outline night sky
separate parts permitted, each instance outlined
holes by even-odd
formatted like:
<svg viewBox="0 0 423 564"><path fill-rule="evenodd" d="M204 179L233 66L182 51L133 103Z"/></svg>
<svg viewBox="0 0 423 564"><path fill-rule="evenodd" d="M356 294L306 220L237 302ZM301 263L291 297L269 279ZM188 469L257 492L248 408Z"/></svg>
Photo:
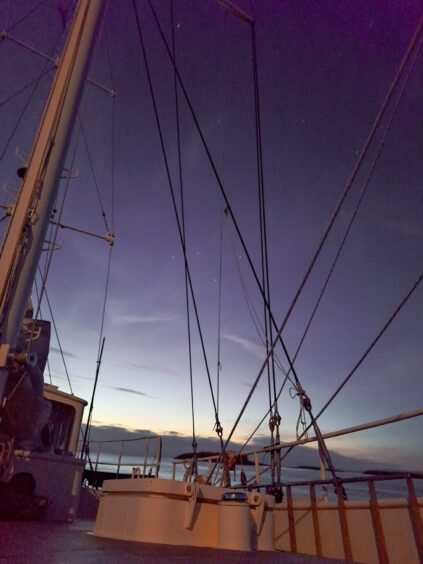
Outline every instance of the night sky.
<svg viewBox="0 0 423 564"><path fill-rule="evenodd" d="M190 435L191 427L184 265L132 4L129 0L109 1L90 72L92 80L117 90L116 99L88 83L80 110L88 151L82 134L74 133L66 166L80 174L69 185L62 222L103 235L107 233L96 187L97 183L109 229L115 232L104 332L106 340L94 413L96 425ZM256 25L272 311L277 323L281 323L340 196L422 14L420 0L321 0L238 0L234 3L255 18ZM367 348L423 269L423 114L422 109L423 59L419 53L394 117L379 160L348 239L295 366L301 382L317 412ZM266 355L246 302L250 302L262 321L262 301L230 218L223 213L225 205L184 99L179 91L182 165L184 187L187 253L214 387L216 383L220 241L222 236L221 373L219 410L226 437ZM253 81L250 28L211 0L174 0L176 59L179 70L256 268L260 268L259 222ZM423 288L418 288L390 328L320 421L323 433L423 407ZM61 230L62 249L55 252L47 287L75 394L89 400L95 374L109 247L104 241ZM9 204L19 183L15 173L20 163L14 149L29 152L52 76L51 63L8 40L0 42L0 158L1 204ZM73 2L37 0L1 1L0 26L17 39L56 58L60 52ZM422 418L328 442L331 449L344 455L421 469L423 444ZM137 2L173 182L180 206L173 70L145 0ZM374 143L282 336L293 357L379 146ZM197 434L213 437L214 414L194 319L192 314L195 412ZM233 438L243 442L268 409L267 381L264 376ZM280 402L282 440L294 439L299 400L291 398L286 387ZM49 362L53 384L69 390L54 335ZM170 1L153 2L167 38L171 42ZM392 105L375 139L382 140L392 111ZM113 150L112 104L116 107ZM267 422L259 429L259 438L267 434ZM46 303L42 303L43 318L50 318ZM287 367L282 351L277 349L278 359ZM57 210L66 188L62 181ZM278 386L284 377L277 371Z"/></svg>

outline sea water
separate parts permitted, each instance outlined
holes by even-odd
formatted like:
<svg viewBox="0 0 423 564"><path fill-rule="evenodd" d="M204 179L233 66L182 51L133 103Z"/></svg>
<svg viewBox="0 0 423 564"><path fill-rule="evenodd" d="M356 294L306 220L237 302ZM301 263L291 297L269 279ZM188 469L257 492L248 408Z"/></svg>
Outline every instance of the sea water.
<svg viewBox="0 0 423 564"><path fill-rule="evenodd" d="M302 497L309 496L309 487L303 485L295 486L299 482L321 480L320 470L286 467L282 467L281 482L292 485L292 497ZM398 480L375 480L376 496L380 499L407 497L408 493L405 479ZM133 468L139 467L142 473L155 475L154 457L126 456L121 457L119 475L131 474ZM349 500L369 499L368 482L345 483L345 489ZM102 453L101 458L97 464L95 458L91 460L92 467L102 471L117 473L118 457L112 454ZM234 485L239 484L241 470L245 473L248 483L255 480L255 466L244 466L238 465L235 472L231 472L231 480ZM158 477L168 479L173 478L173 459L162 458ZM317 499L326 494L331 500L336 497L333 485L315 485ZM336 475L341 479L371 477L359 472L340 472ZM186 469L184 465L180 460L175 469L175 478L182 481ZM415 479L414 484L417 496L423 496L423 480ZM199 463L198 473L208 475L208 463ZM260 476L260 484L270 484L270 476L269 473ZM330 479L331 475L327 470L325 478Z"/></svg>

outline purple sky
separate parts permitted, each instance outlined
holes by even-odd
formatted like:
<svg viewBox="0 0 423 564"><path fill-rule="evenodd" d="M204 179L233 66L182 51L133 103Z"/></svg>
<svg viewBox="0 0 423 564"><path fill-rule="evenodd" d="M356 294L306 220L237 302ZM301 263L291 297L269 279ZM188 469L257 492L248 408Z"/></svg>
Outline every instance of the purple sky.
<svg viewBox="0 0 423 564"><path fill-rule="evenodd" d="M237 0L236 4L256 18L272 307L277 323L281 322L304 273L418 23L422 8L419 1L252 1ZM103 424L188 435L191 428L183 262L132 7L127 0L110 3L90 74L98 83L117 88L116 108L114 226L116 234L105 328L106 344L93 420ZM399 106L366 197L295 367L316 412L347 374L421 272L423 244L422 59L420 54ZM227 14L217 2L175 0L176 48L179 69L254 262L259 268L259 239L250 33L246 25ZM368 359L320 421L323 432L422 407L422 291L420 287ZM108 248L105 243L66 231L59 234L64 247L55 254L47 289L55 314L75 394L89 399L95 370ZM213 381L216 376L219 249L222 200L186 105L181 101L182 159L186 201L187 249ZM262 315L260 298L230 219L224 216L221 343L222 357L220 415L225 434L229 431L265 356L246 304L239 273L257 312ZM422 467L422 418L330 442L339 453ZM83 105L84 128L109 224L112 219L111 192L111 97L92 86L87 87ZM145 1L139 9L172 175L177 187L177 154L172 70ZM372 150L283 335L293 355L353 209L376 149ZM74 167L80 174L71 184L62 221L100 233L106 233L85 146L80 142ZM12 29L9 34L49 54L62 30L62 13L67 1L46 1L33 15ZM51 78L48 74L40 82L0 164L0 182L17 188L15 146L28 153ZM8 41L0 43L0 63L4 79L0 85L0 102L37 77L46 61ZM193 339L196 426L198 434L211 437L214 417L196 330ZM29 96L32 86L1 107L0 155ZM267 385L263 379L234 438L246 438L267 409ZM7 29L39 3L34 0L1 3L0 28ZM280 405L283 439L293 439L299 404L285 392ZM50 357L53 383L67 390L64 371L53 339ZM169 1L155 1L160 20L170 38ZM107 56L106 35L112 61L113 85ZM0 204L8 203L11 195L2 191Z"/></svg>

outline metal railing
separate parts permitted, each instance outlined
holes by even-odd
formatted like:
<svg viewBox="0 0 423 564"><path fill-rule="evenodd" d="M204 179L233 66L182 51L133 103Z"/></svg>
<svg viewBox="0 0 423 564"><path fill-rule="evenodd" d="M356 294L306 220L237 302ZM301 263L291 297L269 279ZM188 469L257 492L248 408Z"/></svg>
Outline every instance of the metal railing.
<svg viewBox="0 0 423 564"><path fill-rule="evenodd" d="M423 527L421 513L423 506L422 501L416 496L415 480L423 480L423 473L392 473L383 475L325 480L310 480L292 483L283 483L279 484L285 495L285 501L280 507L282 511L287 511L288 524L289 544L291 552L301 552L298 531L303 525L302 521L311 513L316 555L324 557L323 548L322 532L319 523L319 514L329 510L338 512L339 527L342 541L343 555L346 560L351 560L355 557L351 535L351 530L354 522L348 518L348 514L352 511L368 510L370 514L377 554L380 562L389 562L384 522L382 513L388 510L404 509L408 511L409 519L416 550L420 562L423 562ZM346 496L338 495L335 502L327 502L327 488L331 486L337 494L340 490L345 493L346 488L355 484L362 484L367 486L368 495L367 499L360 495L360 500L347 501ZM402 496L397 499L382 499L378 496L376 486L377 482L389 482L392 481L403 481ZM292 494L297 487L308 489L308 495L298 498L300 505L296 506L297 498ZM323 488L324 496L318 501L316 490L319 486ZM266 486L253 486L259 490Z"/></svg>
<svg viewBox="0 0 423 564"><path fill-rule="evenodd" d="M271 469L271 465L260 460L260 455L266 451L256 451L241 455L244 462L239 462L240 458L233 452L226 452L225 459L219 454L194 458L177 459L172 461L172 479L177 479L178 467L184 466L183 481L191 481L195 476L194 467L201 465L205 466L205 470L209 482L215 484L222 481L225 472L235 470L236 467L254 467L254 477L249 479L254 481L256 484L260 484L260 477ZM254 460L252 462L247 456L253 456ZM213 481L213 474L215 477Z"/></svg>
<svg viewBox="0 0 423 564"><path fill-rule="evenodd" d="M177 465L184 465L185 470L183 480L190 481L195 475L194 469L198 463L206 463L208 466L207 475L207 482L216 484L224 482L228 472L228 467L237 465L242 467L246 465L255 467L255 476L248 481L249 483L260 484L262 476L275 467L273 462L266 463L263 459L263 455L269 455L273 452L280 452L281 462L293 447L318 441L318 436L306 436L290 442L285 442L280 444L247 451L241 450L237 452L226 451L224 459L220 454L203 457L182 459L173 461L173 471L172 478L176 478ZM371 421L358 425L338 430L334 432L326 433L321 437L325 440L351 434L397 422L406 420L417 417L423 416L423 408L412 411L395 415L387 418ZM324 479L324 461L320 460L320 468ZM239 462L241 459L248 460L248 464L243 464ZM252 462L249 457L254 457Z"/></svg>
<svg viewBox="0 0 423 564"><path fill-rule="evenodd" d="M160 436L154 435L150 435L120 440L97 440L89 441L87 446L86 451L82 457L86 459L86 468L88 472L105 475L109 478L130 477L134 468L138 468L137 475L141 477L158 477L161 462L162 440ZM79 446L79 453L82 446L82 442Z"/></svg>

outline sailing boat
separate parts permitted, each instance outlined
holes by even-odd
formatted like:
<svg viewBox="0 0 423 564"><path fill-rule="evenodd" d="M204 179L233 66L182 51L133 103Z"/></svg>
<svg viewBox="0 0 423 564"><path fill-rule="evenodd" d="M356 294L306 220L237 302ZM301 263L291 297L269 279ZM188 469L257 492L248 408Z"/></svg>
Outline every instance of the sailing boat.
<svg viewBox="0 0 423 564"><path fill-rule="evenodd" d="M95 534L109 537L200 546L216 546L229 548L269 550L285 547L288 538L291 550L312 551L332 555L361 558L361 553L356 557L354 542L356 531L368 530L369 514L373 518L376 535L380 540L380 516L377 509L378 505L372 496L370 504L355 506L338 495L338 501L330 502L324 499L317 503L310 489L310 498L301 505L295 505L287 487L287 502L275 503L275 496L255 491L241 492L225 487L216 487L198 482L181 483L176 481L152 480L135 473L133 479L105 484ZM402 554L418 554L421 531L418 514L419 502L411 490L408 503L409 513L404 516L404 500L398 503L398 510L402 511L403 526L412 515L408 529L414 528L417 547L401 548ZM382 543L371 544L370 539L360 545L370 545L369 553L385 554L388 548ZM340 538L329 534L330 542L326 541L326 536L340 521ZM353 511L361 511L358 528L353 528L354 518L350 517ZM299 537L297 526L311 528ZM26 295L19 305L22 316L27 300ZM83 13L87 5L81 2L79 13ZM245 20L246 14L235 10L236 14ZM320 516L324 510L325 528ZM305 405L307 397L299 393ZM56 168L60 171L64 163L59 163ZM331 514L336 516L335 520L330 519ZM255 484L255 489L260 489L259 484ZM221 2L228 7L229 3Z"/></svg>

